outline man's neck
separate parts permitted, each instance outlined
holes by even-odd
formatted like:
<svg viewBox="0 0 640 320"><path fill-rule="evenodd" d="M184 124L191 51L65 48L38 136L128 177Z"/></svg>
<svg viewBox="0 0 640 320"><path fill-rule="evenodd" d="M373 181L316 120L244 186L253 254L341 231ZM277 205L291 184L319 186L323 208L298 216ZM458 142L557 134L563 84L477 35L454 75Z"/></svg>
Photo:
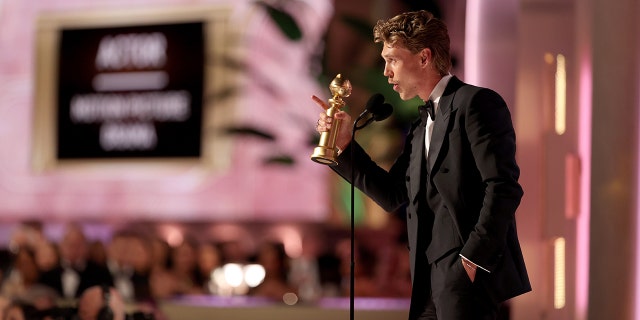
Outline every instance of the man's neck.
<svg viewBox="0 0 640 320"><path fill-rule="evenodd" d="M432 73L426 76L426 82L423 89L418 96L425 102L429 100L431 94L436 86L440 81L443 77L443 76L436 72L432 72Z"/></svg>

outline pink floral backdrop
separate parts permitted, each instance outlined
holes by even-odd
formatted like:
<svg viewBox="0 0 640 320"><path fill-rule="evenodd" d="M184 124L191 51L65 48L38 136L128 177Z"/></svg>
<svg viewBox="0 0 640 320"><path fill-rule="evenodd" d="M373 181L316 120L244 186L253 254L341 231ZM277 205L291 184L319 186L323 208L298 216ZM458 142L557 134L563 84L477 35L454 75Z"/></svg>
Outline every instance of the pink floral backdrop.
<svg viewBox="0 0 640 320"><path fill-rule="evenodd" d="M294 1L286 9L296 20L304 36L301 41L293 42L287 39L263 10L258 10L253 1L233 0L222 1L168 0L0 0L0 180L0 221L17 221L25 219L121 221L125 220L242 221L256 220L269 221L322 221L330 211L328 186L330 169L308 160L313 148L308 142L320 109L311 102L310 95L328 95L327 86L318 83L313 76L311 61L319 48L333 9L331 1ZM208 170L198 165L177 167L160 164L142 164L93 166L77 170L55 170L36 172L32 166L34 99L37 94L34 83L35 63L36 19L45 12L172 7L194 5L231 5L231 25L245 28L242 44L243 58L249 68L238 84L242 89L234 105L234 123L262 129L273 134L276 140L269 142L246 136L233 137L230 151L221 155L230 165L221 171ZM275 153L288 154L294 162L290 165L264 164L264 159ZM271 95L263 89L265 80L269 84Z"/></svg>

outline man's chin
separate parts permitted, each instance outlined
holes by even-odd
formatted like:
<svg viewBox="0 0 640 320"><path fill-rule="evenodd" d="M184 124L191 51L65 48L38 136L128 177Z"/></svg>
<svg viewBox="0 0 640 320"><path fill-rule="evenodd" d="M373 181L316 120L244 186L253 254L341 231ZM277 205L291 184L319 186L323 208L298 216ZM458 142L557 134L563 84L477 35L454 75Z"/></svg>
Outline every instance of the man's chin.
<svg viewBox="0 0 640 320"><path fill-rule="evenodd" d="M401 100L406 101L413 99L415 96L416 95L409 97L407 95L400 93L399 96Z"/></svg>

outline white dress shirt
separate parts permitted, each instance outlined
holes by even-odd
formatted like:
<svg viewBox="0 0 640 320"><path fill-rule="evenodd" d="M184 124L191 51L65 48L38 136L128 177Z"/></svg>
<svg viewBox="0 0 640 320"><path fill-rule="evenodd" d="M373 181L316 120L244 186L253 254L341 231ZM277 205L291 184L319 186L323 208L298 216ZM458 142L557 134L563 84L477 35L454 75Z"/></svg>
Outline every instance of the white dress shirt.
<svg viewBox="0 0 640 320"><path fill-rule="evenodd" d="M429 99L433 102L434 108L434 114L437 114L437 110L439 109L439 102L449 81L452 77L452 75L448 74L441 79L436 85L430 94ZM433 121L430 116L427 120L426 128L425 141L425 145L426 151L425 156L428 156L430 141L432 135L433 129L433 125L434 121Z"/></svg>

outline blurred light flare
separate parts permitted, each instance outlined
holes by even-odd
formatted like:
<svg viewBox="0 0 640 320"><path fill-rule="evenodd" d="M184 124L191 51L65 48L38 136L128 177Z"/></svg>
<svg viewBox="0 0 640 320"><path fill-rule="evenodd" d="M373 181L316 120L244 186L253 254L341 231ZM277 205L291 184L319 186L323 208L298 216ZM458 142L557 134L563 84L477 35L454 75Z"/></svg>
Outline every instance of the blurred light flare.
<svg viewBox="0 0 640 320"><path fill-rule="evenodd" d="M238 287L243 284L244 279L242 267L239 264L231 263L223 266L224 278L227 284L234 288Z"/></svg>
<svg viewBox="0 0 640 320"><path fill-rule="evenodd" d="M291 306L297 304L297 303L299 300L298 296L294 293L290 292L283 294L283 298L282 298L284 303Z"/></svg>
<svg viewBox="0 0 640 320"><path fill-rule="evenodd" d="M262 265L256 264L249 264L245 265L237 263L228 263L212 271L211 278L210 288L214 289L215 293L221 296L245 295L250 288L256 287L263 283L266 275L266 270Z"/></svg>
<svg viewBox="0 0 640 320"><path fill-rule="evenodd" d="M246 284L250 287L256 287L261 284L265 280L266 272L264 267L258 264L250 264L243 267L244 274L244 280Z"/></svg>
<svg viewBox="0 0 640 320"><path fill-rule="evenodd" d="M566 305L566 243L565 238L559 237L554 240L553 248L554 246L554 309L563 309Z"/></svg>
<svg viewBox="0 0 640 320"><path fill-rule="evenodd" d="M566 94L567 96L566 87L567 87L566 80L567 82L566 73L566 65L565 56L559 53L556 57L555 91L555 130L558 135L563 135L566 130Z"/></svg>

